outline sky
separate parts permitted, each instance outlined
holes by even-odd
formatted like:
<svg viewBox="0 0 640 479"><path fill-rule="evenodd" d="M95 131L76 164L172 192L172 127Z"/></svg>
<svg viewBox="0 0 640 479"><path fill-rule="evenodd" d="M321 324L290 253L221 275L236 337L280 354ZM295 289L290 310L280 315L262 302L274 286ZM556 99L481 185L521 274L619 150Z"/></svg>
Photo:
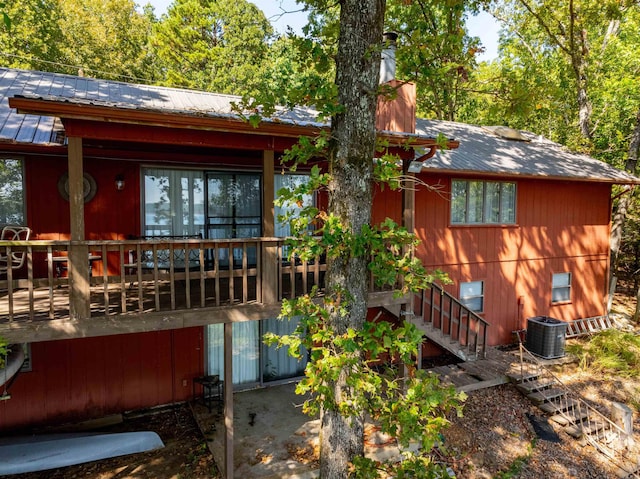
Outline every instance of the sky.
<svg viewBox="0 0 640 479"><path fill-rule="evenodd" d="M287 26L291 26L295 31L299 32L306 22L306 17L294 0L252 0L265 14L272 23L277 31L283 33L287 31ZM486 51L478 56L479 61L489 61L497 57L498 30L499 28L494 18L488 14L483 12L470 19L467 25L471 35L479 37ZM164 13L173 0L136 0L141 4L149 3L154 7L156 15L159 16Z"/></svg>

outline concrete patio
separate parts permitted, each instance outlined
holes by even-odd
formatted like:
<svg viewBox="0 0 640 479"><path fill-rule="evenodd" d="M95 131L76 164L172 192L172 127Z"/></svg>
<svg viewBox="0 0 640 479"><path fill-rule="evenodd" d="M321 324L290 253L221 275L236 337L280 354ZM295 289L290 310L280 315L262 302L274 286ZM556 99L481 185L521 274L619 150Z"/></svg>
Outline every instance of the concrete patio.
<svg viewBox="0 0 640 479"><path fill-rule="evenodd" d="M318 477L317 464L318 438L320 422L303 414L302 409L303 397L295 394L295 382L271 387L234 393L234 477L270 479L282 478L303 479ZM210 414L201 401L194 404L194 413L197 421L207 440L208 445L218 465L224 464L224 430L222 410L215 403ZM373 424L367 423L365 429L365 451L368 456L381 460L397 457L400 451L395 444L377 430Z"/></svg>

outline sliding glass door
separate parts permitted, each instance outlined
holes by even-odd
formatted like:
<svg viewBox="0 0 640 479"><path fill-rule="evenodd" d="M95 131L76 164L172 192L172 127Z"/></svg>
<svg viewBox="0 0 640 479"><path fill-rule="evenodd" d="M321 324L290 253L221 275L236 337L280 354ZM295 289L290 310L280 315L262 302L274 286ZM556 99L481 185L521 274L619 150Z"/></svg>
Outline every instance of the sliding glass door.
<svg viewBox="0 0 640 479"><path fill-rule="evenodd" d="M261 174L240 174L216 172L208 172L207 177L207 226L208 238L215 239L247 238L262 236L262 199ZM233 254L233 266L240 266L242 258L242 248L236 248ZM226 267L230 264L226 250L221 250L219 259L221 267ZM251 248L248 252L249 264L256 265L256 248Z"/></svg>
<svg viewBox="0 0 640 479"><path fill-rule="evenodd" d="M288 348L283 347L279 349L274 346L266 346L261 339L266 332L272 332L279 335L292 333L297 326L298 322L295 318L290 321L282 321L275 319L234 323L232 339L233 345L233 385L238 386L250 386L302 376L306 365L306 354L300 361L288 355ZM207 325L207 349L208 353L207 370L210 375L218 374L224 380L224 331L223 324Z"/></svg>
<svg viewBox="0 0 640 479"><path fill-rule="evenodd" d="M254 385L260 383L260 371L259 350L260 346L259 325L258 320L233 324L233 385ZM224 325L220 324L207 326L207 370L209 375L219 375L220 379L224 379Z"/></svg>
<svg viewBox="0 0 640 479"><path fill-rule="evenodd" d="M143 236L190 236L204 233L205 203L204 175L203 171L159 168L144 168L142 172L143 182Z"/></svg>
<svg viewBox="0 0 640 479"><path fill-rule="evenodd" d="M307 362L304 351L300 360L292 357L288 354L288 347L277 348L276 346L269 346L263 343L262 346L263 378L263 382L270 382L302 376ZM298 320L294 318L290 320L268 319L261 321L262 324L263 334L270 332L279 335L284 335L293 333L298 324Z"/></svg>

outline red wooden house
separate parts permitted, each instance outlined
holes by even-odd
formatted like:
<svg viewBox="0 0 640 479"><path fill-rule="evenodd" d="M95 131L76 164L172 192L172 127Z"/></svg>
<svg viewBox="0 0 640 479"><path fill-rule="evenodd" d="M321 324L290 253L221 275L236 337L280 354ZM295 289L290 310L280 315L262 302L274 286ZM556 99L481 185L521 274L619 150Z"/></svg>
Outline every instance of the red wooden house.
<svg viewBox="0 0 640 479"><path fill-rule="evenodd" d="M0 405L0 431L47 423L62 422L188 400L194 396L194 378L216 373L237 387L274 384L300 375L304 365L259 342L264 331L284 332L291 324L276 321L281 299L323 284L324 266L320 258L309 263L287 259L283 240L288 231L276 224L273 197L281 185L303 180L304 172L283 175L278 157L302 135L312 135L328 125L318 124L309 110L282 111L254 128L233 111L231 96L0 68L0 195L0 223L28 224L33 233L27 242L0 241L0 254L26 253L25 266L0 276L0 334L14 344L28 344L28 370L16 376ZM611 194L613 184L636 184L640 180L591 158L570 154L553 143L527 135L524 140L506 139L492 130L446 122L415 120L412 86L404 84L393 102L380 104L379 132L425 185L402 193L377 191L373 211L377 221L389 216L415 229L423 242L416 252L429 266L446 271L454 283L416 297L394 298L390 292L370 290L369 306L397 313L404 307L436 344L443 333L449 348L451 336L459 342L453 352L470 360L482 354L485 346L513 342L512 331L523 328L527 317L545 315L567 320L605 314ZM439 133L450 138L447 151L437 151ZM228 405L234 388L224 388Z"/></svg>

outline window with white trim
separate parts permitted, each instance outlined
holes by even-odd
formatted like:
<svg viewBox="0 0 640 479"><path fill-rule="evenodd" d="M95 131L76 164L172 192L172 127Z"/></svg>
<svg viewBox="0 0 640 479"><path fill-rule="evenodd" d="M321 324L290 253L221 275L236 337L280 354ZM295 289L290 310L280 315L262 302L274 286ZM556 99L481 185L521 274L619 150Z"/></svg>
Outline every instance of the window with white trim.
<svg viewBox="0 0 640 479"><path fill-rule="evenodd" d="M554 273L552 280L552 303L568 302L571 298L571 273L567 272L561 273Z"/></svg>
<svg viewBox="0 0 640 479"><path fill-rule="evenodd" d="M4 224L25 225L25 203L24 199L25 193L23 167L22 160L11 158L0 158L0 224Z"/></svg>
<svg viewBox="0 0 640 479"><path fill-rule="evenodd" d="M515 182L509 182L470 180L452 180L451 195L451 224L515 224L516 186Z"/></svg>
<svg viewBox="0 0 640 479"><path fill-rule="evenodd" d="M460 302L472 311L477 312L482 312L484 309L484 286L483 281L473 281L469 282L460 283L460 292L459 296Z"/></svg>

